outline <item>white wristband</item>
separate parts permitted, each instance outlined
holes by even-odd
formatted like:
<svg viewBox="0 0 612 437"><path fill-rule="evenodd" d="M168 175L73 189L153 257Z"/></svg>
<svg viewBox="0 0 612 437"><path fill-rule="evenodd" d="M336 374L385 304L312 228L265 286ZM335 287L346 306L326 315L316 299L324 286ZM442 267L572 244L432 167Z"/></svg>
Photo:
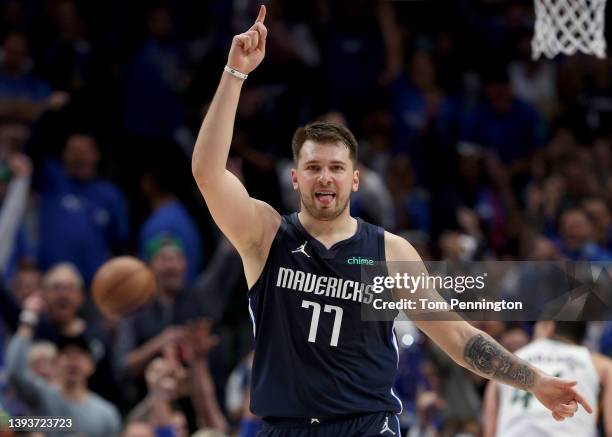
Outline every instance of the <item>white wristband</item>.
<svg viewBox="0 0 612 437"><path fill-rule="evenodd" d="M234 76L243 80L247 79L248 75L238 71L227 65L224 67L224 71Z"/></svg>

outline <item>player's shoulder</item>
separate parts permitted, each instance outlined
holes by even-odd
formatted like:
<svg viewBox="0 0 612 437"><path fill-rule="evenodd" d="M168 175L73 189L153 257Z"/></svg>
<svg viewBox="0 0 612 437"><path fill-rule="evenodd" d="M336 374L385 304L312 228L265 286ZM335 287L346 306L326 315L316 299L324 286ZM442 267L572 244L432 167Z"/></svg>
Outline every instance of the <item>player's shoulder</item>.
<svg viewBox="0 0 612 437"><path fill-rule="evenodd" d="M416 250L412 245L412 244L405 239L397 235L387 231L384 231L385 252L386 256L386 261L420 261L421 258Z"/></svg>

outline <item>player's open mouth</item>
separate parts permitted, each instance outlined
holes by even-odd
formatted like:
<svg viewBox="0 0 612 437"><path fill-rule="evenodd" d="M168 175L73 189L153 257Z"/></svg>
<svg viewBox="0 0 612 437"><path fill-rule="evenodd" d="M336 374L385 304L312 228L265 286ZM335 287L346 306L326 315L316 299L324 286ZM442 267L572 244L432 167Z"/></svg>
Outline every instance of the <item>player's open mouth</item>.
<svg viewBox="0 0 612 437"><path fill-rule="evenodd" d="M315 191L315 196L319 201L325 205L329 204L335 199L336 195L334 192L328 191L317 191L316 193Z"/></svg>

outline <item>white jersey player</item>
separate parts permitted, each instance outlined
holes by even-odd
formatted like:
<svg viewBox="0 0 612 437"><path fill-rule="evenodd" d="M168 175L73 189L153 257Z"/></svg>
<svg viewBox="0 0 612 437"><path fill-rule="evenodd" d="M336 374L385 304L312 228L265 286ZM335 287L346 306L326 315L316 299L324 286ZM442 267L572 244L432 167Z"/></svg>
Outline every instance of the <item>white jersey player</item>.
<svg viewBox="0 0 612 437"><path fill-rule="evenodd" d="M592 353L581 345L587 325L582 322L538 322L535 327L534 341L514 353L538 368L552 375L577 382L577 388L591 405L597 405L600 399L606 437L612 436L612 361L601 355ZM583 411L577 411L572 420L560 422L553 420L544 408L534 400L530 393L502 384L493 383L488 386L485 396L484 415L484 437L597 437L597 414L588 415Z"/></svg>

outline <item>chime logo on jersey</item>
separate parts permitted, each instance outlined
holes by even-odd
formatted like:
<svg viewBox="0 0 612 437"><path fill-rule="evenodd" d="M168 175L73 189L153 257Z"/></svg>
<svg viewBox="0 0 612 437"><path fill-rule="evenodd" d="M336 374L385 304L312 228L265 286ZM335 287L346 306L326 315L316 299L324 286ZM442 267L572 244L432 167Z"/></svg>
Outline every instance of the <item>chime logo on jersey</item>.
<svg viewBox="0 0 612 437"><path fill-rule="evenodd" d="M324 295L330 297L370 304L373 299L373 295L371 291L372 286L359 282L331 276L323 276L283 267L278 269L276 287L288 289L318 295Z"/></svg>
<svg viewBox="0 0 612 437"><path fill-rule="evenodd" d="M353 256L353 257L346 259L346 263L350 265L372 265L374 264L374 260L365 258L362 258L357 256Z"/></svg>

